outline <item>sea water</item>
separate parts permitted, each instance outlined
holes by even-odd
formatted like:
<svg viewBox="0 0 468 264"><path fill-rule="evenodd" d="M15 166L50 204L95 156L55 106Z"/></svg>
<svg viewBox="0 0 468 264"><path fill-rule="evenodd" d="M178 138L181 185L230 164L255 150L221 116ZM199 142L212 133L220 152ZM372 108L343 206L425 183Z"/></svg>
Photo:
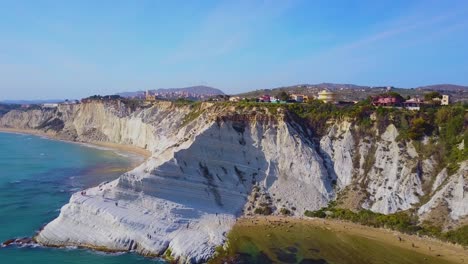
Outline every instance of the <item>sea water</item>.
<svg viewBox="0 0 468 264"><path fill-rule="evenodd" d="M139 162L138 157L101 149L92 148L78 144L52 140L36 136L20 134L0 133L0 243L12 238L27 237L32 237L36 231L59 215L60 208L67 203L72 193L98 184L102 182L115 179L121 174ZM114 263L162 263L156 259L145 258L136 254L109 254L83 249L48 248L40 247L21 247L11 246L0 249L0 263L85 263L90 264L97 263L101 264Z"/></svg>

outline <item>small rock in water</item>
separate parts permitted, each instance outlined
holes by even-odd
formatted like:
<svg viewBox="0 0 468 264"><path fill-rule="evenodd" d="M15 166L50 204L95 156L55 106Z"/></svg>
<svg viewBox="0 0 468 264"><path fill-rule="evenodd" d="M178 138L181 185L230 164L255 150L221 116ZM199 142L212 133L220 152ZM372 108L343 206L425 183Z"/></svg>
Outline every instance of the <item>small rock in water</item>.
<svg viewBox="0 0 468 264"><path fill-rule="evenodd" d="M6 240L6 241L2 243L2 247L4 247L8 246L16 241L14 240L16 239L8 239L10 240Z"/></svg>
<svg viewBox="0 0 468 264"><path fill-rule="evenodd" d="M32 244L33 242L32 238L28 237L24 237L22 238L10 239L2 243L2 247L6 247L12 245L17 245L21 246L23 245Z"/></svg>

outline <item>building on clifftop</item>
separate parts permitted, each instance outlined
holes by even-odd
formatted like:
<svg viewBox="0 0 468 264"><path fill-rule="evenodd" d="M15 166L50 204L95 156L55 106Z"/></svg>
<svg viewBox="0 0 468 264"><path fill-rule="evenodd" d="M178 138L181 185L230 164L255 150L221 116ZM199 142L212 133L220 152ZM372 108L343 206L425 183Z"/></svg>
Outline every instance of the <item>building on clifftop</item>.
<svg viewBox="0 0 468 264"><path fill-rule="evenodd" d="M397 93L389 92L390 93L383 94L373 97L372 98L372 103L373 105L378 107L380 106L384 107L386 106L391 107L395 107L402 106L403 102L405 101L403 97Z"/></svg>
<svg viewBox="0 0 468 264"><path fill-rule="evenodd" d="M145 93L145 100L148 102L152 102L156 101L156 97L155 95L151 95L148 90Z"/></svg>
<svg viewBox="0 0 468 264"><path fill-rule="evenodd" d="M323 101L325 103L335 103L336 101L336 93L330 91L324 90L323 90L318 93L318 98L316 99Z"/></svg>
<svg viewBox="0 0 468 264"><path fill-rule="evenodd" d="M439 104L444 105L448 105L450 104L450 100L449 95L442 95L441 103Z"/></svg>

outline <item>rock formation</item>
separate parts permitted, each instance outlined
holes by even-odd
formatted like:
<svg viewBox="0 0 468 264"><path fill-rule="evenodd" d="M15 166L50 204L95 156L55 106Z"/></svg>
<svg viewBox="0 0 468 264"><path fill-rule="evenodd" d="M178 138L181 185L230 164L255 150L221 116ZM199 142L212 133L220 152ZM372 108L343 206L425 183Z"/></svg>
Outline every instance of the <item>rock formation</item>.
<svg viewBox="0 0 468 264"><path fill-rule="evenodd" d="M338 198L351 208L365 208L386 214L417 207L421 219L430 219L431 215L444 208L450 212L441 216L445 223L456 224L465 222L468 214L467 186L468 168L466 161L462 163L457 173L448 176L445 169L434 176L434 161L419 155L411 143L397 141L398 131L391 123L382 134L359 135L357 126L350 120L336 120L329 126L326 134L320 137L293 115L279 108L274 114L262 107L238 107L207 103L179 106L169 102L160 102L150 107L133 111L120 102L93 102L75 105L61 105L57 109L24 111L12 110L0 118L0 127L41 130L63 139L86 142L99 141L133 145L150 150L152 155L146 162L116 179L86 190L86 194L75 193L61 210L60 215L43 229L35 239L41 244L53 246L71 245L118 251L133 250L146 255L170 254L182 262L200 262L208 259L214 252L216 247L224 242L226 234L239 216L254 213L279 213L281 208L286 208L294 215L303 215L304 211L318 209ZM427 203L421 205L423 196L431 197ZM431 188L425 188L431 182Z"/></svg>

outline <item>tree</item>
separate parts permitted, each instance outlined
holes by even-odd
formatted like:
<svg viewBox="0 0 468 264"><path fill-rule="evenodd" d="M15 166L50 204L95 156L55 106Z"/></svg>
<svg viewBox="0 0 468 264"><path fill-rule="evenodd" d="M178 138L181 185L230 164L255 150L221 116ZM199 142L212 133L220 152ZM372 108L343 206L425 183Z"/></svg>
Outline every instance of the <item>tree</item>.
<svg viewBox="0 0 468 264"><path fill-rule="evenodd" d="M427 101L431 101L435 98L442 98L442 96L439 92L433 91L432 92L426 93L424 96L424 100Z"/></svg>
<svg viewBox="0 0 468 264"><path fill-rule="evenodd" d="M409 130L408 134L409 138L413 140L417 140L421 139L424 134L427 125L424 119L420 117L412 120L412 125Z"/></svg>
<svg viewBox="0 0 468 264"><path fill-rule="evenodd" d="M278 98L282 101L286 101L290 99L290 95L286 92L285 91L281 91L278 95Z"/></svg>
<svg viewBox="0 0 468 264"><path fill-rule="evenodd" d="M388 96L396 98L399 102L402 102L406 100L398 93L396 92L388 92L387 94Z"/></svg>

